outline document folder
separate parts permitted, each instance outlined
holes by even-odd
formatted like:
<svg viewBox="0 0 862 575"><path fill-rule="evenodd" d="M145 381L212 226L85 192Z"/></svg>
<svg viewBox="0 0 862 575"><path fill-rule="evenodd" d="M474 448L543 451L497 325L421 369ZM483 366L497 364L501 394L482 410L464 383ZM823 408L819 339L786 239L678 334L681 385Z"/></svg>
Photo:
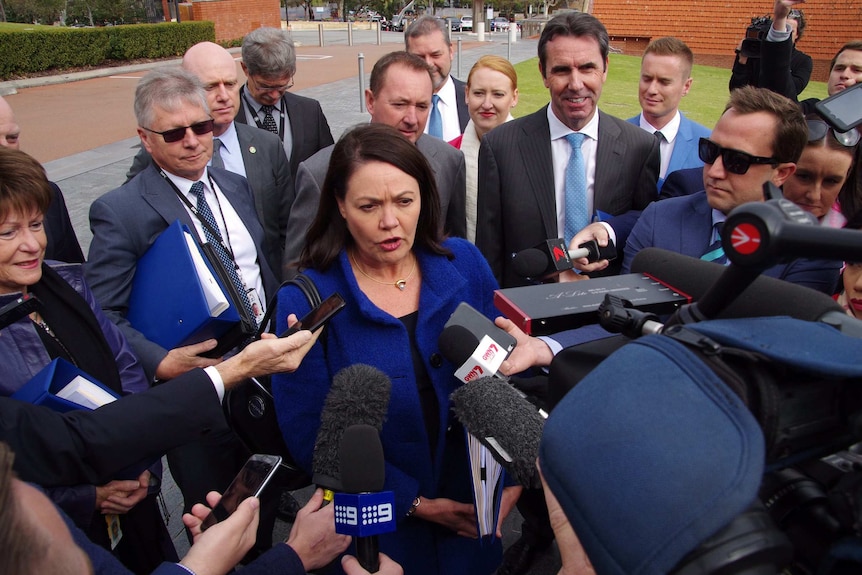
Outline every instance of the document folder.
<svg viewBox="0 0 862 575"><path fill-rule="evenodd" d="M117 395L92 377L65 360L58 358L51 362L12 395L13 399L50 408L59 412L65 412L82 409L94 409L117 399Z"/></svg>
<svg viewBox="0 0 862 575"><path fill-rule="evenodd" d="M237 328L241 321L237 306L227 295L228 291L207 256L187 227L178 220L163 231L137 263L127 314L128 322L148 339L168 349L194 344L212 338L219 339L219 345L215 351L219 356L240 343ZM218 287L217 294L212 291L213 284ZM223 305L216 301L220 297Z"/></svg>

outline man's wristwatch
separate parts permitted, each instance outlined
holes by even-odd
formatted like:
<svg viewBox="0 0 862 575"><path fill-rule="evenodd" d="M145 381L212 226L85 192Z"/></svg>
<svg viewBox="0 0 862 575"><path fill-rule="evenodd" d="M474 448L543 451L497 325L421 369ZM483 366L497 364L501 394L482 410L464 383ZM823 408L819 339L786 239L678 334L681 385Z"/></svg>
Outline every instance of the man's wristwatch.
<svg viewBox="0 0 862 575"><path fill-rule="evenodd" d="M408 510L405 517L409 517L413 516L416 510L419 506L421 502L421 500L419 496L417 496L414 500L411 506Z"/></svg>

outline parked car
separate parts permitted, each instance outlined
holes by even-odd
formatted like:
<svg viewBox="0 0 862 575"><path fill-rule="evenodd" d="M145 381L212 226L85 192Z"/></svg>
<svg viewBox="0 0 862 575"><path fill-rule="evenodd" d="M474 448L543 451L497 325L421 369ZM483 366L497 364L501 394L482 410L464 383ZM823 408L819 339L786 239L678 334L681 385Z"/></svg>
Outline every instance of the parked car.
<svg viewBox="0 0 862 575"><path fill-rule="evenodd" d="M461 29L464 31L468 30L471 31L473 30L473 20L472 16L463 16L461 19Z"/></svg>
<svg viewBox="0 0 862 575"><path fill-rule="evenodd" d="M386 31L390 29L389 24L385 16L372 16L370 20L372 22L379 22L381 31Z"/></svg>
<svg viewBox="0 0 862 575"><path fill-rule="evenodd" d="M490 23L490 29L492 32L497 31L508 31L510 27L510 23L508 19L504 17L495 17Z"/></svg>
<svg viewBox="0 0 862 575"><path fill-rule="evenodd" d="M456 17L447 17L443 20L445 20L446 24L450 31L454 31L461 32L462 30L462 26L461 19Z"/></svg>

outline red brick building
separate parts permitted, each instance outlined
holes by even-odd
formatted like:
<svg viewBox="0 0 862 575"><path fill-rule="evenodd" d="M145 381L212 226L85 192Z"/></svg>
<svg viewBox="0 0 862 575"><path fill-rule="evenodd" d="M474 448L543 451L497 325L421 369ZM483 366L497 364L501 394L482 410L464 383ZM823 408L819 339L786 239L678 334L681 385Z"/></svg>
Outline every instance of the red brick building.
<svg viewBox="0 0 862 575"><path fill-rule="evenodd" d="M685 41L694 52L696 64L730 67L733 61L734 51L752 17L771 14L773 2L736 2L728 0L640 0L591 0L591 12L604 23L610 34L613 46L631 55L640 55L648 42L653 38L664 36L676 36ZM812 80L824 81L828 74L829 62L839 48L849 40L862 40L862 3L858 0L808 0L799 6L805 12L807 27L798 48L815 59Z"/></svg>
<svg viewBox="0 0 862 575"><path fill-rule="evenodd" d="M243 37L249 32L261 27L281 27L280 0L196 0L192 2L180 4L180 16L182 21L212 21L215 26L215 40L219 42L239 39ZM162 0L166 20L170 20L170 12L167 0Z"/></svg>

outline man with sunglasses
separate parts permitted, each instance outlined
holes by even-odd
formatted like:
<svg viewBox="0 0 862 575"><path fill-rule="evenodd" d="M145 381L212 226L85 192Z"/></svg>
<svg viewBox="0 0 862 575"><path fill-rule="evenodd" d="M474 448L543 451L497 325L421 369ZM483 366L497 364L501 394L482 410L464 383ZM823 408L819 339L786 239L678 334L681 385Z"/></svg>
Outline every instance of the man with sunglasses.
<svg viewBox="0 0 862 575"><path fill-rule="evenodd" d="M271 268L280 280L281 258L286 234L288 214L295 197L294 180L280 140L273 134L249 125L239 124L234 121L239 109L239 82L234 58L226 49L212 42L201 42L189 48L183 56L182 67L199 78L204 85L213 122L213 152L210 164L221 167L246 178L252 191L256 212L264 231L266 243L265 253ZM143 146L134 159L127 176L127 182L147 167L152 162L149 154Z"/></svg>
<svg viewBox="0 0 862 575"><path fill-rule="evenodd" d="M295 180L299 164L321 149L334 143L330 128L320 105L316 100L291 93L289 89L293 86L296 69L296 57L294 44L288 32L277 28L262 27L250 32L244 37L242 45L242 67L248 82L240 89L240 108L235 121L271 131L281 139Z"/></svg>
<svg viewBox="0 0 862 575"><path fill-rule="evenodd" d="M717 263L728 263L720 243L720 230L728 213L744 203L764 201L763 185L768 181L779 187L795 172L797 162L808 139L806 123L797 105L788 99L765 89L748 86L733 91L728 104L709 138L700 138L699 155L704 162L703 175L703 191L690 195L668 199L653 203L644 210L629 236L624 252L623 273L629 273L634 256L644 247L657 247ZM809 287L831 295L837 281L841 262L798 259L766 270L763 274Z"/></svg>
<svg viewBox="0 0 862 575"><path fill-rule="evenodd" d="M213 151L213 122L202 82L194 75L177 67L154 70L140 80L135 93L135 111L141 143L154 162L129 182L94 201L90 209L90 225L93 235L85 271L87 280L106 315L120 327L150 378L167 381L195 368L218 364L220 360L200 356L217 345L214 339L169 350L149 340L125 319L138 260L168 226L178 219L197 235L199 243L210 242L237 288L242 305L251 309L257 303L259 321L268 295L274 295L278 284L265 256L265 239L247 180L227 170L208 166ZM203 439L168 453L169 465L189 510L194 502L204 500L208 490L226 488L249 454L224 421ZM266 548L270 547L272 522L262 522L260 543Z"/></svg>

